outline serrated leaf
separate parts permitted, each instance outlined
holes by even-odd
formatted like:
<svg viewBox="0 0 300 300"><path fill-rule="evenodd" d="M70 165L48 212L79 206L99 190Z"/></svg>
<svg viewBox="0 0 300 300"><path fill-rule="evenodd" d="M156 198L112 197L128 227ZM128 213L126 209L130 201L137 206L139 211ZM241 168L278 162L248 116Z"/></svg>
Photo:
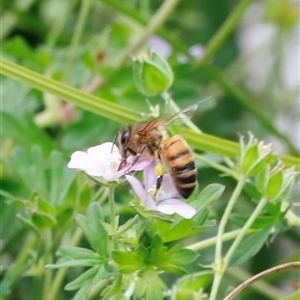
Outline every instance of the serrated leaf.
<svg viewBox="0 0 300 300"><path fill-rule="evenodd" d="M258 232L246 237L240 245L239 247L233 256L230 265L235 266L240 265L245 262L251 257L255 255L261 248L267 240L271 230L272 226L270 226Z"/></svg>
<svg viewBox="0 0 300 300"><path fill-rule="evenodd" d="M105 257L107 252L108 235L101 223L103 219L102 211L98 203L93 203L89 205L87 211L86 216L82 215L77 215L76 220L83 231L86 237L94 250L98 253L103 257Z"/></svg>
<svg viewBox="0 0 300 300"><path fill-rule="evenodd" d="M167 272L176 274L177 275L181 275L186 274L186 270L182 266L190 263L194 261L198 257L197 253L189 249L182 249L182 245L179 244L168 250L167 247L162 245L156 248L153 248L151 252L151 261L153 265Z"/></svg>

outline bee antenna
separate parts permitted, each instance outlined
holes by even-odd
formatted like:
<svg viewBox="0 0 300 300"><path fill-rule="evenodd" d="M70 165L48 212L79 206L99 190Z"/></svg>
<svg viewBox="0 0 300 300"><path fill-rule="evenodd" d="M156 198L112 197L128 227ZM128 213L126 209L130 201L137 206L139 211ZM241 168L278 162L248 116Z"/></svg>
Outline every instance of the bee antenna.
<svg viewBox="0 0 300 300"><path fill-rule="evenodd" d="M119 131L115 136L113 140L113 143L111 149L111 154L113 150L113 146L114 147L116 143L115 143L117 138L119 134Z"/></svg>

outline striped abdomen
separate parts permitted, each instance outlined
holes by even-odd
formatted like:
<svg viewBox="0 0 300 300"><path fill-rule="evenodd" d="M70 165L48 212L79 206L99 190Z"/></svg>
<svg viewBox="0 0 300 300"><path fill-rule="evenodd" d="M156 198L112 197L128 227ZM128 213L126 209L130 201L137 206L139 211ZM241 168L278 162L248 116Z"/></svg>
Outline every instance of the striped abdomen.
<svg viewBox="0 0 300 300"><path fill-rule="evenodd" d="M179 135L177 135L167 139L163 142L162 153L165 162L167 166L174 183L177 190L183 197L187 199L192 193L196 185L197 175L197 170L195 167L195 163L194 158L190 150L188 145L184 139Z"/></svg>

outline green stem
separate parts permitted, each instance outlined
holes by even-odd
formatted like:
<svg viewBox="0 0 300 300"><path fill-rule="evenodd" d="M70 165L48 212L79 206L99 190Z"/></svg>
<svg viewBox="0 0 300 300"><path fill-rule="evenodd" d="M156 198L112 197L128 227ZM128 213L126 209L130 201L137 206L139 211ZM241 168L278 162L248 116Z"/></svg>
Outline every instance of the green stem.
<svg viewBox="0 0 300 300"><path fill-rule="evenodd" d="M245 184L247 179L247 175L242 175L239 180L237 185L227 205L223 215L221 219L220 224L218 229L216 247L215 253L214 270L215 270L213 283L209 300L215 300L217 295L218 289L223 275L225 270L222 255L223 233L224 235L226 225L229 219L234 206Z"/></svg>
<svg viewBox="0 0 300 300"><path fill-rule="evenodd" d="M217 240L217 236L211 238L209 238L199 242L193 244L186 247L187 248L192 250L197 251L210 247L216 244ZM226 233L222 235L222 242L228 241L233 239L236 238L241 230L242 229L238 229ZM250 234L254 232L254 230L248 230L246 234Z"/></svg>
<svg viewBox="0 0 300 300"><path fill-rule="evenodd" d="M76 4L77 4L78 0L74 0L70 1L67 1L65 5L65 8L62 14L59 19L57 18L50 30L48 35L47 38L50 44L55 44L60 34L66 23L68 16L70 16L72 11Z"/></svg>
<svg viewBox="0 0 300 300"><path fill-rule="evenodd" d="M159 9L154 16L152 16L149 22L149 23L140 37L131 45L127 48L123 57L121 60L120 66L122 66L126 61L128 57L136 52L145 44L148 39L155 31L158 27L160 27L172 11L176 6L179 1L180 0L165 0Z"/></svg>
<svg viewBox="0 0 300 300"><path fill-rule="evenodd" d="M115 188L114 186L110 186L109 189L109 200L110 214L111 228L112 234L112 238L113 244L115 249L118 249L118 243L116 234L117 230L115 210L115 201L114 196L115 192Z"/></svg>
<svg viewBox="0 0 300 300"><path fill-rule="evenodd" d="M259 215L267 203L268 202L266 198L262 198L249 218L241 230L231 246L226 255L223 262L224 266L224 271L229 264L232 257L234 253L237 249L246 233Z"/></svg>
<svg viewBox="0 0 300 300"><path fill-rule="evenodd" d="M74 29L74 33L72 37L70 49L65 67L64 69L63 80L65 82L68 80L74 61L76 54L80 41L83 31L84 25L88 15L89 10L92 0L82 0L78 18Z"/></svg>
<svg viewBox="0 0 300 300"><path fill-rule="evenodd" d="M236 27L243 15L245 11L248 7L253 1L254 0L243 0L245 1L240 1L236 8L226 20L219 30L218 31L209 42L206 47L206 50L204 55L198 63L200 65L208 63L209 59L213 56Z"/></svg>
<svg viewBox="0 0 300 300"><path fill-rule="evenodd" d="M43 92L49 93L72 103L83 109L87 110L120 123L131 123L139 121L141 119L141 115L136 112L111 101L91 95L55 80L48 78L38 73L11 62L0 57L0 72L4 75L24 83ZM211 152L222 156L226 156L231 158L235 157L238 151L238 144L234 142L216 137L203 133L196 133L189 129L183 128L183 135L189 144L196 149L203 151ZM299 157L284 155L282 158L287 168L295 165L297 170L300 170L300 161Z"/></svg>
<svg viewBox="0 0 300 300"><path fill-rule="evenodd" d="M125 224L116 232L115 237L117 238L119 237L126 232L131 228L137 223L138 223L139 219L139 217L137 214L135 217L130 220Z"/></svg>
<svg viewBox="0 0 300 300"><path fill-rule="evenodd" d="M57 295L60 290L62 290L62 288L61 286L66 274L67 270L67 268L62 268L57 271L50 289L49 288L48 293L46 293L44 300L55 300L57 299ZM78 244L82 237L82 232L81 228L78 227L75 231L72 240L71 245L74 246L78 245Z"/></svg>
<svg viewBox="0 0 300 300"><path fill-rule="evenodd" d="M10 273L9 272L9 277L13 279L18 277L21 273L21 270L26 263L27 263L29 258L31 254L32 249L35 249L37 242L37 238L36 234L32 233L30 233L27 237L23 247L22 248L14 262L13 267Z"/></svg>
<svg viewBox="0 0 300 300"><path fill-rule="evenodd" d="M46 229L43 235L44 236L46 252L44 258L44 260L43 265L52 264L53 262L52 258L52 254L50 251L52 247L52 232L50 228ZM51 282L52 282L53 275L51 271L50 270L46 270L44 273L43 293L42 299L46 299L50 289L52 288Z"/></svg>
<svg viewBox="0 0 300 300"><path fill-rule="evenodd" d="M133 20L142 25L145 26L150 22L150 18L135 9L130 5L124 2L122 2L118 0L101 0L102 3L104 3L109 6L114 8L120 14L122 14L128 17L131 21ZM158 34L172 45L176 51L183 53L189 57L192 58L187 48L186 47L178 37L172 34L171 34L169 30L166 30L162 27L158 27L156 30L157 34Z"/></svg>

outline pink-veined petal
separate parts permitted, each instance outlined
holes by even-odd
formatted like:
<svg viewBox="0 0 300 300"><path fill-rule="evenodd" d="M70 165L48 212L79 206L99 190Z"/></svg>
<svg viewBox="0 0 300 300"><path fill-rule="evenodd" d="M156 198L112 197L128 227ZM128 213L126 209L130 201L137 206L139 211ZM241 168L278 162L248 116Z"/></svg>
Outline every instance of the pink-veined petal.
<svg viewBox="0 0 300 300"><path fill-rule="evenodd" d="M144 188L139 180L134 177L130 175L125 175L125 176L127 180L130 184L135 193L143 204L144 205L146 205L147 194Z"/></svg>
<svg viewBox="0 0 300 300"><path fill-rule="evenodd" d="M162 213L169 214L176 213L186 219L190 219L196 214L196 210L190 205L178 199L172 198L174 199L169 199L161 201L158 205L158 210L162 212Z"/></svg>

